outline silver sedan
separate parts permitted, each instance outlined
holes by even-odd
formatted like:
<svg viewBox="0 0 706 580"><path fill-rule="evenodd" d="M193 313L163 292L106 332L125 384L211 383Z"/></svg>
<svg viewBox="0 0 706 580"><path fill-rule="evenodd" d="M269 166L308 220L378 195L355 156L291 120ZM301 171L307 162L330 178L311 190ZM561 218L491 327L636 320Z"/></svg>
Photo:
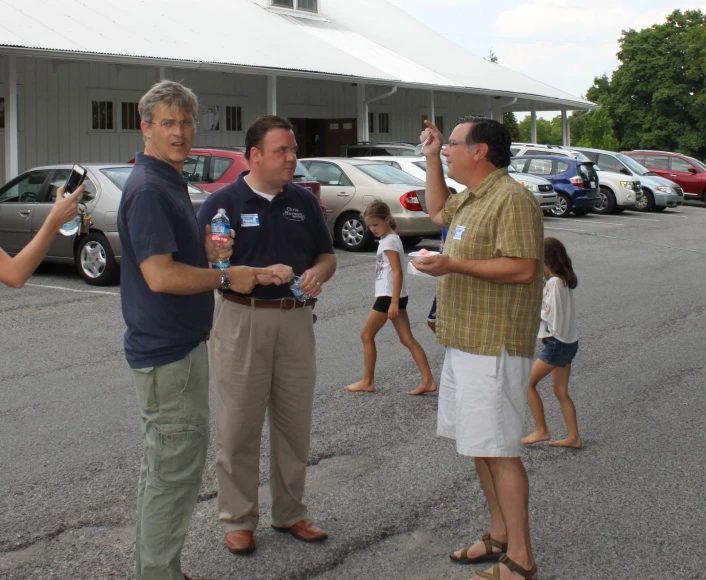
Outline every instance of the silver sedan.
<svg viewBox="0 0 706 580"><path fill-rule="evenodd" d="M403 171L381 162L367 159L341 158L311 158L300 160L321 185L321 200L327 211L327 220L330 232L343 248L350 251L362 251L371 247L374 239L361 216L367 205L377 198L387 203L397 224L397 232L406 246L416 245L425 236L438 235L442 229L433 223L423 208L425 183Z"/></svg>
<svg viewBox="0 0 706 580"><path fill-rule="evenodd" d="M45 262L74 263L83 279L90 285L108 285L117 279L121 257L121 248L117 228L117 214L123 186L134 166L129 164L103 164L88 163L80 164L88 170L83 199L93 223L88 234L71 236L57 235L48 252ZM65 183L71 171L72 163L34 168L23 173L0 188L0 246L11 256L22 250L42 226L50 211L55 199L57 189ZM204 191L189 184L189 195L196 212L207 196Z"/></svg>

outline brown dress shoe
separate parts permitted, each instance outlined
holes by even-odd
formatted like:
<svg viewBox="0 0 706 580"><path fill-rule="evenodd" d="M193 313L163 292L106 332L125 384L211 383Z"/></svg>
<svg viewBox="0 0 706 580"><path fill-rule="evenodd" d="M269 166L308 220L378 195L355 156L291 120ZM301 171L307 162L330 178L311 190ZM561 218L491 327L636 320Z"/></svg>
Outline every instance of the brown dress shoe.
<svg viewBox="0 0 706 580"><path fill-rule="evenodd" d="M327 532L315 526L311 520L307 518L299 521L289 527L281 527L271 526L277 531L283 533L290 533L298 539L307 542L317 542L325 540L328 538Z"/></svg>
<svg viewBox="0 0 706 580"><path fill-rule="evenodd" d="M225 540L225 544L229 551L235 554L246 555L255 551L255 545L252 531L248 530L235 530L226 534Z"/></svg>

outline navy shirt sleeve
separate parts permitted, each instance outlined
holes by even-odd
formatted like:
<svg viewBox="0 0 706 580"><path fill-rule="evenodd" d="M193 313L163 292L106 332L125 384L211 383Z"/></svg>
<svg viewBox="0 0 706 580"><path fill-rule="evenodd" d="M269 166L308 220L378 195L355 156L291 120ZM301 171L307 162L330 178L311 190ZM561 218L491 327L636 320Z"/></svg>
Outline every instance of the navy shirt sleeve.
<svg viewBox="0 0 706 580"><path fill-rule="evenodd" d="M178 249L174 228L177 221L173 218L174 208L167 197L157 190L148 191L142 190L134 194L124 208L124 218L128 233L133 245L136 260L138 265L152 256L177 253Z"/></svg>

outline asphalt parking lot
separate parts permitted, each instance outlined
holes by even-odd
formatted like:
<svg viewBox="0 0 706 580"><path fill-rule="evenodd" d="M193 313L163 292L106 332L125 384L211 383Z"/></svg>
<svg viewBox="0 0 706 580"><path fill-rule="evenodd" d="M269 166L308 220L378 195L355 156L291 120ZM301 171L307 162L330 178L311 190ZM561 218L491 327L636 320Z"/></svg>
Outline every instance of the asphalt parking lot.
<svg viewBox="0 0 706 580"><path fill-rule="evenodd" d="M560 238L567 246L579 278L577 296L581 344L570 387L576 403L585 449L578 451L539 446L523 450L531 485L530 513L534 546L541 580L705 579L706 520L706 398L704 392L706 329L706 206L690 201L683 208L662 212L545 219L546 234ZM226 551L217 520L212 452L183 556L184 571L199 578L258 580L406 580L469 579L472 569L453 565L446 555L487 532L488 520L470 460L457 457L452 444L435 436L437 396L409 397L405 393L418 380L413 362L390 326L379 333L378 392L368 395L346 393L343 388L362 373L362 351L358 335L373 300L374 253L339 253L339 269L316 308L319 373L315 403L307 497L312 518L332 535L323 545L308 545L270 530L266 469L261 470L261 515L257 553L242 559ZM136 489L141 448L135 396L121 347L123 330L118 287L94 288L85 285L70 267L45 266L19 291L0 287L0 327L4 333L0 355L0 487L0 578L131 579ZM425 347L436 378L444 355L424 322L435 290L430 280L409 276L410 314L415 335ZM548 382L541 386L553 435L563 436L562 420ZM264 434L262 465L268 464L267 438ZM432 250L439 240L425 240L422 245Z"/></svg>

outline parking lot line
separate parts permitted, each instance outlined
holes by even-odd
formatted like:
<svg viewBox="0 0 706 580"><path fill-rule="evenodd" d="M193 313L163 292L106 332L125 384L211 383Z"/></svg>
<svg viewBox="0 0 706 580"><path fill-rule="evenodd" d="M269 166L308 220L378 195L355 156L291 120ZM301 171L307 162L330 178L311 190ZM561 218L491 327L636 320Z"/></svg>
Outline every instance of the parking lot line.
<svg viewBox="0 0 706 580"><path fill-rule="evenodd" d="M42 288L61 290L72 292L81 293L86 293L107 295L120 296L120 293L116 292L93 290L89 290L75 289L66 287L58 286L28 283L24 285L27 286Z"/></svg>

